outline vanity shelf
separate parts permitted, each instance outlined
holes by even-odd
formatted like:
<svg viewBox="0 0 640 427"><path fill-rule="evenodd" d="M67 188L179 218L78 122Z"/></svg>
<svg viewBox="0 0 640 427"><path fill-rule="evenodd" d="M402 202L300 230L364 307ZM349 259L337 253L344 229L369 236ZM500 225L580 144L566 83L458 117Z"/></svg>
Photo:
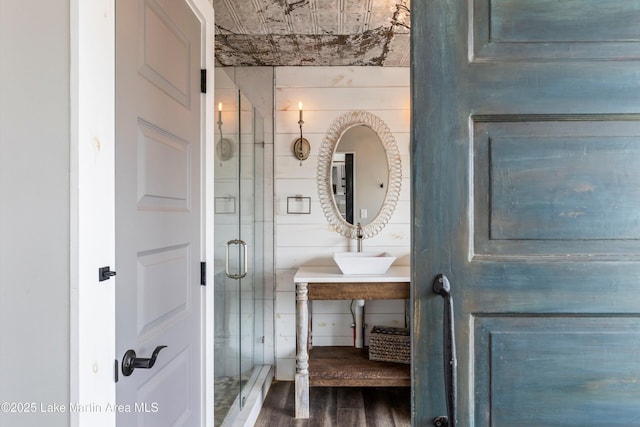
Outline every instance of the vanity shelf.
<svg viewBox="0 0 640 427"><path fill-rule="evenodd" d="M393 387L410 385L410 365L373 361L368 360L367 349L357 349L350 347L315 347L309 350L309 300L349 300L356 299L373 300L410 299L410 267L392 267L383 275L343 275L337 267L322 267L302 266L294 277L296 288L296 327L297 343L295 389L296 393L295 406L295 418L309 418L309 386L352 386Z"/></svg>
<svg viewBox="0 0 640 427"><path fill-rule="evenodd" d="M327 347L315 347L310 351L309 368L309 386L336 386L359 387L367 386L374 387L410 387L410 365L404 364L374 361L369 360L367 349L360 349L351 347L329 346Z"/></svg>

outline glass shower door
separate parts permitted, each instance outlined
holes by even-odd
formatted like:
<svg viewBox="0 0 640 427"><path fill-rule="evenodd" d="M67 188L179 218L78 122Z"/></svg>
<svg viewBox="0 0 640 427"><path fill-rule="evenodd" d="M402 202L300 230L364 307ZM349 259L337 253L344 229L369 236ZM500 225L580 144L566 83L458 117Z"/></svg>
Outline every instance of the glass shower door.
<svg viewBox="0 0 640 427"><path fill-rule="evenodd" d="M245 261L248 263L246 276L239 279L240 299L240 347L241 393L240 405L244 405L245 400L256 379L255 368L263 364L263 315L262 296L264 279L263 274L262 256L263 250L262 189L263 181L261 152L263 151L262 136L263 123L262 119L248 99L241 92L240 97L240 127L241 131L239 156L240 186L240 226L239 235L241 240L246 243L249 251Z"/></svg>
<svg viewBox="0 0 640 427"><path fill-rule="evenodd" d="M236 263L243 272L238 279L239 299L239 314L240 394L239 405L243 406L248 393L256 379L254 373L256 366L262 365L262 318L262 300L261 296L263 279L262 253L263 247L262 222L261 218L262 178L261 170L262 160L260 154L262 147L260 139L262 124L258 113L244 94L240 93L240 125L239 164L239 234L240 246L245 245L248 252L243 252L242 248L238 249Z"/></svg>
<svg viewBox="0 0 640 427"><path fill-rule="evenodd" d="M256 191L256 185L262 185L260 144L256 144L256 137L260 138L262 123L252 104L235 86L223 71L216 72L216 100L218 104L215 170L214 176L215 206L214 228L216 271L214 298L215 339L214 360L215 388L214 392L216 425L228 424L242 409L249 390L255 380L255 367L262 364L262 309L260 296L263 281L261 260L263 252L261 222L256 213L262 210L262 191Z"/></svg>

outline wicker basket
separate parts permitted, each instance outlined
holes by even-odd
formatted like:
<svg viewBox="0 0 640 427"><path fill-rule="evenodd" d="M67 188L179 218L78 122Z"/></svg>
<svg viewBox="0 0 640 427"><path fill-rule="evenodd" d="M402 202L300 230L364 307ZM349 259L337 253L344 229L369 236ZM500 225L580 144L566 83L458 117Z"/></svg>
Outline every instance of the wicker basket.
<svg viewBox="0 0 640 427"><path fill-rule="evenodd" d="M410 333L408 328L404 328L380 326L374 326L371 330L369 344L369 360L410 364L411 353L410 340Z"/></svg>

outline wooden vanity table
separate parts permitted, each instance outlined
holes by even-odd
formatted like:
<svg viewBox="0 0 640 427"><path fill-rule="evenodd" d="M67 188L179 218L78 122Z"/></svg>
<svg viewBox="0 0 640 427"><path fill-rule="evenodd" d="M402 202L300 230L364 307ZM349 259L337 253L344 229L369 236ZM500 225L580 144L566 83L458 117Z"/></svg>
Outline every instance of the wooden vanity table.
<svg viewBox="0 0 640 427"><path fill-rule="evenodd" d="M369 361L366 349L358 349L351 347L318 347L310 350L309 324L310 320L309 300L343 300L362 299L367 300L410 299L410 268L406 266L391 267L384 275L343 275L337 267L321 266L301 266L294 277L296 288L296 329L297 343L295 389L295 418L309 418L309 386L373 386L377 387L392 386L410 386L410 365L403 364Z"/></svg>

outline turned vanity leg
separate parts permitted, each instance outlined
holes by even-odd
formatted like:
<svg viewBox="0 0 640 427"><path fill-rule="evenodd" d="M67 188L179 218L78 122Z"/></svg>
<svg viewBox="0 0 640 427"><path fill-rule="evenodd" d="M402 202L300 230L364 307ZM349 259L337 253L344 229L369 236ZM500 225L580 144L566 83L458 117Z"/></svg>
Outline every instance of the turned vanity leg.
<svg viewBox="0 0 640 427"><path fill-rule="evenodd" d="M309 322L308 295L308 283L296 283L296 333L297 337L296 344L297 349L296 358L295 391L295 418L309 418L309 355L308 351L309 339Z"/></svg>

